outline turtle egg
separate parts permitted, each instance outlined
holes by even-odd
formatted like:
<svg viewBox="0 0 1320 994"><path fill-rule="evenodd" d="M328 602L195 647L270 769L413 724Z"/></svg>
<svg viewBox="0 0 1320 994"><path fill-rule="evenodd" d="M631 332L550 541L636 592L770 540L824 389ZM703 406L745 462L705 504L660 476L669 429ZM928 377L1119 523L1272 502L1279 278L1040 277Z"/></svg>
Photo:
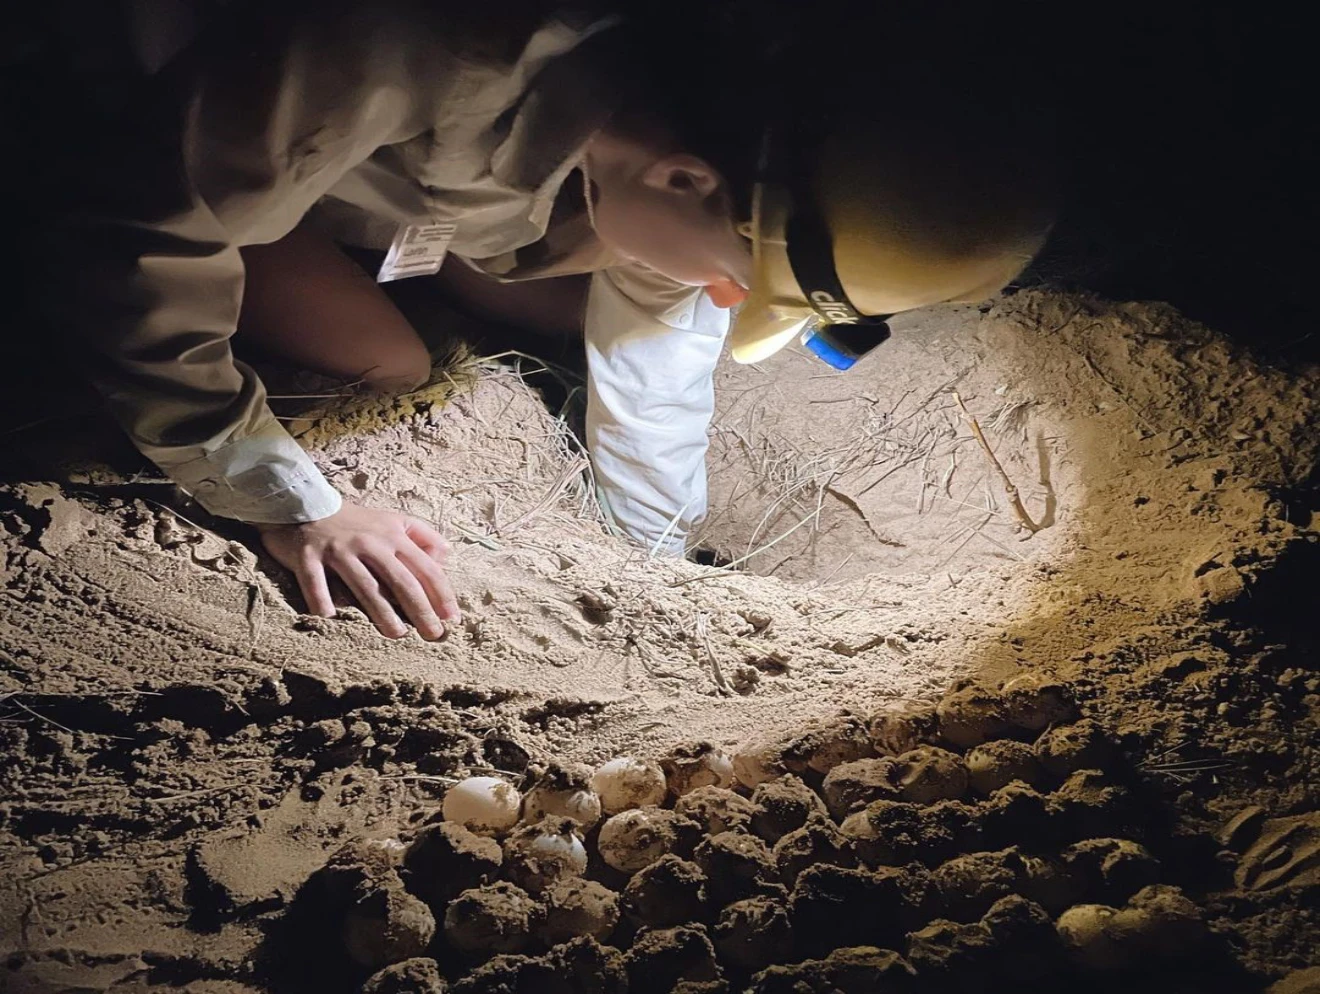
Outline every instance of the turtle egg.
<svg viewBox="0 0 1320 994"><path fill-rule="evenodd" d="M560 878L579 876L587 870L588 858L584 844L575 831L577 824L568 818L548 817L536 824L523 827L512 834L505 843L506 871L515 883L532 893L538 893Z"/></svg>
<svg viewBox="0 0 1320 994"><path fill-rule="evenodd" d="M676 797L681 797L699 788L708 786L728 788L734 781L733 762L729 755L707 741L696 745L677 748L671 754L660 761L660 765L665 772L669 788Z"/></svg>
<svg viewBox="0 0 1320 994"><path fill-rule="evenodd" d="M591 779L591 787L598 796L604 813L610 815L634 808L661 804L665 799L668 789L664 771L656 764L631 757L619 757L607 762L597 769Z"/></svg>
<svg viewBox="0 0 1320 994"><path fill-rule="evenodd" d="M784 760L785 744L781 741L760 741L745 745L736 752L732 759L732 768L737 781L750 790L761 784L783 776L788 772Z"/></svg>
<svg viewBox="0 0 1320 994"><path fill-rule="evenodd" d="M627 874L635 873L680 847L685 837L698 830L696 824L672 811L652 806L627 810L611 817L602 825L598 839L598 848L603 859L610 867Z"/></svg>
<svg viewBox="0 0 1320 994"><path fill-rule="evenodd" d="M547 830L527 842L523 850L524 854L530 857L555 860L579 875L585 872L588 860L584 844L580 838L570 832L554 832Z"/></svg>
<svg viewBox="0 0 1320 994"><path fill-rule="evenodd" d="M451 787L443 798L442 813L444 820L458 823L478 834L493 835L507 831L518 822L522 801L519 792L509 783L495 777L470 777Z"/></svg>
<svg viewBox="0 0 1320 994"><path fill-rule="evenodd" d="M573 819L585 832L599 821L602 813L601 798L589 787L590 775L588 771L551 767L526 793L523 804L523 822L534 823L547 816Z"/></svg>

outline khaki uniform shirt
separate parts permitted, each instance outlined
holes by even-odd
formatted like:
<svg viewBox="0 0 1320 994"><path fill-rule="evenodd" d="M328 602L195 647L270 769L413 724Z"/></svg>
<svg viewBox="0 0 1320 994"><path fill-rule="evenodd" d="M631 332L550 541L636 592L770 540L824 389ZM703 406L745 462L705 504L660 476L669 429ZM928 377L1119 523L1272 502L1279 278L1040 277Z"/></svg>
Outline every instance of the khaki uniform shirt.
<svg viewBox="0 0 1320 994"><path fill-rule="evenodd" d="M315 520L339 509L340 497L268 410L262 383L230 350L244 284L240 246L277 241L314 208L358 244L386 247L400 224L449 220L458 226L449 250L504 279L596 271L587 335L593 372L629 369L613 412L598 396L588 420L606 427L598 458L616 463L613 505L638 503L624 529L644 538L677 533L704 509L704 457L710 375L726 326L699 291L611 257L582 215L555 209L559 191L579 162L586 142L608 119L626 74L613 23L560 14L511 39L466 36L445 13L445 2L331 3L310 13L210 29L151 79L141 136L125 135L104 165L102 190L87 237L89 260L77 310L77 327L93 354L92 375L136 445L212 513L254 522L285 523ZM663 442L678 463L639 439L652 415L626 410L648 383L616 343L678 331L696 331L696 354L676 382L695 399L699 430Z"/></svg>

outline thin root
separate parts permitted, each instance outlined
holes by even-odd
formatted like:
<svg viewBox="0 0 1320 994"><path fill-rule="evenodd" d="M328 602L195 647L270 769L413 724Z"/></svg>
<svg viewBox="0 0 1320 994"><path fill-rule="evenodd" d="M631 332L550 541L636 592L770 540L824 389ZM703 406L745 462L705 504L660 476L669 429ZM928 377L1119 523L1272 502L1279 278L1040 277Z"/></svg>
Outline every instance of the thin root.
<svg viewBox="0 0 1320 994"><path fill-rule="evenodd" d="M1044 527L1034 521L1023 504L1018 490L996 456L987 440L977 419L971 415L959 392L955 388L951 392L975 437L1000 477L1010 501L1016 517L1023 526L1033 535Z"/></svg>

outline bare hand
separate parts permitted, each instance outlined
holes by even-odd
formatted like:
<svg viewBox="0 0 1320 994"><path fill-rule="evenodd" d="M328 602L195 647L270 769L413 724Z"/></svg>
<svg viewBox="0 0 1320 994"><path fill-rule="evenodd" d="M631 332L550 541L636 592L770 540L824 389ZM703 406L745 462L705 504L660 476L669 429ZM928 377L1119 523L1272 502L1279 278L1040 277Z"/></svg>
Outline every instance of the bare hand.
<svg viewBox="0 0 1320 994"><path fill-rule="evenodd" d="M311 613L331 618L336 613L326 574L327 566L340 577L380 632L391 639L406 636L408 628L386 596L390 595L422 636L430 641L444 636L446 622L457 622L460 614L453 588L443 569L450 546L440 534L424 522L402 514L343 503L339 512L314 522L284 525L258 525L266 549L276 560L295 573Z"/></svg>

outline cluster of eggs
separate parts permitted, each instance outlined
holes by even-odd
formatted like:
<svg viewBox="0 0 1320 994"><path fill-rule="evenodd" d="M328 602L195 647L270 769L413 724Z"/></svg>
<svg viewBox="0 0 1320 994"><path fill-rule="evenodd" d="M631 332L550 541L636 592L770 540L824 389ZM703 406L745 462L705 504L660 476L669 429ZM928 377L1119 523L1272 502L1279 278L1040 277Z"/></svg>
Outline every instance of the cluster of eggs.
<svg viewBox="0 0 1320 994"><path fill-rule="evenodd" d="M671 793L679 798L703 786L727 788L734 782L732 757L707 743L675 752L662 764L633 757L620 757L608 761L591 773L566 767L552 767L523 794L503 779L485 776L466 778L446 792L442 809L443 818L484 836L519 835L517 849L522 853L557 860L580 873L586 869L587 854L581 837L605 817L599 836L600 855L608 865L626 874L651 862L639 837L652 831L658 808Z"/></svg>
<svg viewBox="0 0 1320 994"><path fill-rule="evenodd" d="M628 756L614 758L595 769L557 765L535 772L524 794L504 779L474 775L448 789L441 808L443 823L461 827L501 851L491 853L506 882L468 889L451 902L444 916L444 933L451 947L474 956L523 947L523 937L507 934L518 918L517 898L540 899L558 912L547 920L529 905L525 918L548 944L582 934L606 938L618 920L618 898L604 887L581 879L589 867L585 838L595 830L595 843L604 864L629 877L659 859L673 848L673 824L685 819L662 806L670 796L682 798L703 787L726 789L733 785L732 758L709 743L676 750L660 762Z"/></svg>
<svg viewBox="0 0 1320 994"><path fill-rule="evenodd" d="M1114 762L1113 744L1094 722L1080 719L1066 687L1029 675L990 691L973 684L957 686L937 704L895 707L865 720L853 714L797 734L748 744L729 754L707 743L677 749L658 762L635 757L618 757L595 769L554 766L533 774L524 794L498 777L472 777L450 788L442 804L443 822L489 849L469 883L442 901L446 942L474 959L554 945L582 935L608 942L624 912L649 929L713 919L709 901L725 908L713 933L720 960L751 974L793 944L810 949L813 890L850 884L878 867L886 882L906 879L896 867L914 858L937 868L907 874L971 921L999 896L1024 886L1056 916L1070 908L1051 928L1080 963L1094 965L1147 949L1126 939L1138 923L1173 920L1164 900L1117 907L1075 904L1080 895L1050 884L1057 861L1015 852L943 852L957 835L955 822L988 813L1076 806L1083 831L1094 836L1111 794L1121 797L1100 772ZM1071 853L1077 865L1098 845L1147 884L1149 855L1136 843L1099 838ZM587 877L589 839L603 863L618 875L617 891ZM819 939L826 943L836 926L822 920ZM995 889L981 878L990 875L1013 881ZM927 841L923 812L929 812L933 832Z"/></svg>
<svg viewBox="0 0 1320 994"><path fill-rule="evenodd" d="M984 769L927 745L937 723L941 734L967 745L985 741L1001 730L981 710L977 698L954 694L942 703L939 714L932 708L887 712L868 723L855 718L834 722L812 734L747 745L730 754L708 743L678 748L658 762L631 756L614 758L595 769L555 765L534 775L524 794L507 781L490 775L467 778L447 790L441 811L444 821L502 844L502 877L531 894L544 895L586 874L589 859L585 840L593 834L602 863L630 878L680 848L679 837L696 822L714 836L730 828L721 823L753 807L735 789L750 791L792 772L825 779L818 788L833 816L846 823L848 835L865 835L864 827L846 821L850 810L856 823L873 794L871 781L902 784L903 798L926 802L963 793L970 778L986 782L1020 777L1023 757L991 755ZM1057 686L1034 683L1011 689L1006 698L1016 703L1012 719L1019 726L1042 728L1073 715ZM446 916L446 933L452 945L477 953L480 941L465 935L473 909L455 905ZM877 753L902 754L906 769L896 776L893 758L879 759Z"/></svg>

